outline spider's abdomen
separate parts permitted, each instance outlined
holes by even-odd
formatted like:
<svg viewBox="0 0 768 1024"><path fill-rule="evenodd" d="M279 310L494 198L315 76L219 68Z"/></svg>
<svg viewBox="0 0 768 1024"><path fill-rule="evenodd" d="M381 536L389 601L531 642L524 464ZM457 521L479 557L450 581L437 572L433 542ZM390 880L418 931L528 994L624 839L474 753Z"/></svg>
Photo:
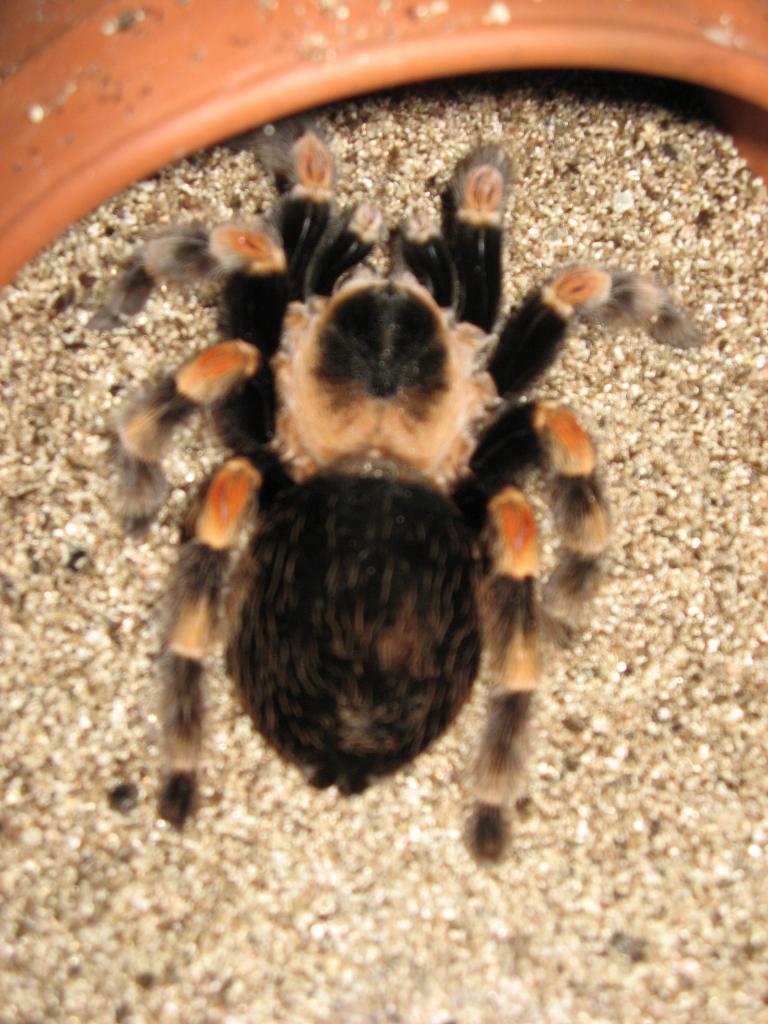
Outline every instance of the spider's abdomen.
<svg viewBox="0 0 768 1024"><path fill-rule="evenodd" d="M328 473L311 478L267 509L241 581L242 607L228 653L228 665L257 728L283 755L305 767L318 785L337 784L345 792L363 789L370 776L390 772L419 753L450 724L469 694L478 669L480 642L476 596L476 563L472 541L454 507L438 493L416 482Z"/></svg>

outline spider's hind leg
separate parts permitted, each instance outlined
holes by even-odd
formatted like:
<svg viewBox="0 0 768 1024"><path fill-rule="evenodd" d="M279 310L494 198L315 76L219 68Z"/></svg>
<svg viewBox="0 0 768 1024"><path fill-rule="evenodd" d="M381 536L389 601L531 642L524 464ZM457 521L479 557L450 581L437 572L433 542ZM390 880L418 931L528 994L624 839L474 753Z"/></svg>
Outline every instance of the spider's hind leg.
<svg viewBox="0 0 768 1024"><path fill-rule="evenodd" d="M171 587L172 612L165 661L163 720L167 772L160 799L160 816L180 828L194 808L196 793L196 776L202 741L203 699L202 690L203 660L211 644L231 549L246 522L261 481L261 474L247 459L235 458L226 463L212 478L195 520L193 538L183 546Z"/></svg>
<svg viewBox="0 0 768 1024"><path fill-rule="evenodd" d="M525 728L539 675L538 634L534 582L538 567L538 548L536 527L532 511L521 491L512 486L498 492L488 503L488 520L492 565L484 596L485 636L494 690L490 698L487 720L476 762L474 779L476 803L469 825L468 839L471 850L478 860L498 861L506 845L508 828L504 813L521 770Z"/></svg>

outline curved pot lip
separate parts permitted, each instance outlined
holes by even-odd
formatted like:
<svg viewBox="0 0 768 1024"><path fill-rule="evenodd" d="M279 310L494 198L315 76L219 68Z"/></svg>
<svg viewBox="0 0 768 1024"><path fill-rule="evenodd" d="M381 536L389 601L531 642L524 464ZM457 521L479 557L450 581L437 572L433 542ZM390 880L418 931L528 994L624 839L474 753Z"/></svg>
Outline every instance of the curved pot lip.
<svg viewBox="0 0 768 1024"><path fill-rule="evenodd" d="M455 0L425 3L422 9L398 0L379 0L376 14L370 0L329 1L300 20L277 0L264 0L254 16L254 0L229 0L226 23L213 3L182 5L176 0L159 0L131 22L122 3L80 0L90 11L28 56L0 85L0 128L8 143L0 169L0 284L73 221L128 184L187 153L265 122L350 96L407 83L480 72L542 68L580 68L657 74L720 89L764 108L768 94L768 20L754 39L741 34L741 22L706 19L723 5L710 0L699 0L699 12L660 16L663 5L651 0L608 17L591 2L560 0L551 4ZM746 20L753 2L732 2ZM14 2L1 18L10 24Z"/></svg>

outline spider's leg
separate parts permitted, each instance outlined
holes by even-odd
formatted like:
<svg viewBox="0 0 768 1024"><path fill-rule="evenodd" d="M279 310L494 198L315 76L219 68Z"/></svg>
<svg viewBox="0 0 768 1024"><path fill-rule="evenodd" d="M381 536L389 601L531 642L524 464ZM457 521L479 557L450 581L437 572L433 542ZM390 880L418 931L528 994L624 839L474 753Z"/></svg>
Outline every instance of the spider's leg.
<svg viewBox="0 0 768 1024"><path fill-rule="evenodd" d="M600 267L580 265L564 270L527 297L501 330L499 341L488 367L501 395L513 395L528 387L555 359L564 341L570 324L578 317L607 322L626 322L642 326L658 340L679 348L689 348L699 343L700 338L683 314L677 309L668 293L653 281L628 272L611 272Z"/></svg>
<svg viewBox="0 0 768 1024"><path fill-rule="evenodd" d="M401 226L397 236L397 259L430 291L439 307L447 309L454 307L457 301L457 291L456 270L446 241L439 228L424 211L418 210L411 213Z"/></svg>
<svg viewBox="0 0 768 1024"><path fill-rule="evenodd" d="M481 147L461 162L455 170L448 199L452 214L447 225L447 232L458 276L459 289L457 318L477 325L488 334L492 331L497 318L501 292L501 274L504 200L509 167L506 155L497 147Z"/></svg>
<svg viewBox="0 0 768 1024"><path fill-rule="evenodd" d="M261 483L261 474L247 459L235 458L224 464L212 478L195 520L193 537L182 548L171 586L172 612L166 647L163 716L167 772L160 796L160 816L180 828L194 807L196 791L196 775L202 741L203 700L202 689L203 660L211 644L231 549L248 519Z"/></svg>
<svg viewBox="0 0 768 1024"><path fill-rule="evenodd" d="M262 223L247 225L222 225L211 232L211 244L227 277L224 293L224 312L221 326L226 336L243 339L257 346L266 360L276 349L279 342L283 318L288 299L288 274L286 254L272 227Z"/></svg>
<svg viewBox="0 0 768 1024"><path fill-rule="evenodd" d="M344 273L363 260L371 251L382 235L383 220L377 208L368 203L364 203L346 212L330 225L310 262L306 275L305 290L308 295L329 296L338 280Z"/></svg>
<svg viewBox="0 0 768 1024"><path fill-rule="evenodd" d="M275 174L279 185L285 187L286 193L276 207L275 217L288 260L289 299L300 299L305 297L307 273L310 263L332 217L335 170L333 159L328 146L315 129L300 122L288 122L260 144L259 152L263 160Z"/></svg>
<svg viewBox="0 0 768 1024"><path fill-rule="evenodd" d="M514 404L504 410L491 424L479 438L470 462L470 468L474 477L488 494L511 483L519 483L521 475L530 468L540 464L543 454L540 442L533 426L534 403Z"/></svg>
<svg viewBox="0 0 768 1024"><path fill-rule="evenodd" d="M185 362L173 376L167 376L124 407L119 414L116 423L115 459L119 473L118 499L125 526L131 532L142 532L163 502L167 485L160 463L175 427L197 408L215 406L256 374L261 362L260 353L255 347L241 340L230 340L213 345Z"/></svg>
<svg viewBox="0 0 768 1024"><path fill-rule="evenodd" d="M565 407L551 402L536 402L514 406L502 414L480 439L470 465L475 478L489 493L519 480L524 471L536 465L547 466L554 474L553 504L564 550L546 586L544 604L548 617L566 629L577 619L581 606L595 594L599 580L600 556L607 543L609 530L608 511L595 470L596 456L592 441L573 413Z"/></svg>
<svg viewBox="0 0 768 1024"><path fill-rule="evenodd" d="M521 491L513 487L505 487L492 497L487 506L492 573L486 583L483 602L486 643L494 689L475 767L474 783L476 804L469 824L468 840L473 853L479 860L498 860L502 853L508 836L504 809L513 795L514 785L522 765L522 741L534 691L539 680L539 663L534 579L538 569L538 548L536 526L531 508Z"/></svg>
<svg viewBox="0 0 768 1024"><path fill-rule="evenodd" d="M88 326L93 329L107 330L113 328L142 309L154 285L163 281L178 282L215 278L238 273L266 278L285 275L285 254L267 226L254 221L250 223L224 223L209 230L199 224L170 226L146 242L108 289L104 302L91 319Z"/></svg>
<svg viewBox="0 0 768 1024"><path fill-rule="evenodd" d="M571 410L553 402L539 402L533 408L532 424L554 476L553 500L556 521L564 548L556 566L546 585L544 603L548 616L567 631L578 618L582 606L594 596L600 580L600 557L608 541L610 527L608 509L595 471L596 455L592 441Z"/></svg>

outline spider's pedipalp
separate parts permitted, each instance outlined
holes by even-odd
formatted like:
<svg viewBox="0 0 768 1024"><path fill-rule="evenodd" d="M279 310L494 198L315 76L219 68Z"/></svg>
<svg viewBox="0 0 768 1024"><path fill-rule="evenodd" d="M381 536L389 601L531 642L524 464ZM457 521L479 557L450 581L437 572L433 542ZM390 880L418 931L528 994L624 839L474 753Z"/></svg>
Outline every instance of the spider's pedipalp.
<svg viewBox="0 0 768 1024"><path fill-rule="evenodd" d="M508 804L521 770L525 727L534 691L540 678L534 581L539 565L537 533L532 509L520 490L507 486L488 502L492 574L486 585L483 601L486 643L489 659L489 670L494 687L475 768L474 781L476 804L469 826L469 845L478 860L497 860L503 851L507 832L503 809Z"/></svg>
<svg viewBox="0 0 768 1024"><path fill-rule="evenodd" d="M194 805L197 766L201 749L203 712L202 663L212 641L231 548L244 526L261 483L261 474L245 458L228 460L212 478L196 518L193 537L182 549L171 586L171 621L168 634L163 709L163 732L166 750L167 776L160 796L160 815L180 828Z"/></svg>
<svg viewBox="0 0 768 1024"><path fill-rule="evenodd" d="M570 323L577 317L606 323L625 322L642 327L658 340L679 348L690 348L700 343L700 336L685 316L674 304L668 292L651 280L632 273L611 271L595 266L577 265L561 272L530 294L502 328L498 344L488 367L501 395L512 395L525 389L554 361L565 339Z"/></svg>
<svg viewBox="0 0 768 1024"><path fill-rule="evenodd" d="M329 296L340 277L366 257L383 235L383 218L378 209L369 203L363 203L349 211L330 226L311 261L307 272L306 289L308 294Z"/></svg>
<svg viewBox="0 0 768 1024"><path fill-rule="evenodd" d="M472 153L457 166L451 184L450 204L452 215L448 230L460 288L458 318L477 325L487 332L492 332L497 317L501 292L501 259L502 225L506 189L510 171L508 156L498 147L484 146Z"/></svg>
<svg viewBox="0 0 768 1024"><path fill-rule="evenodd" d="M436 224L422 211L418 210L411 213L401 226L397 238L397 256L424 287L428 289L439 306L446 309L454 307L456 300L456 271L445 238Z"/></svg>

